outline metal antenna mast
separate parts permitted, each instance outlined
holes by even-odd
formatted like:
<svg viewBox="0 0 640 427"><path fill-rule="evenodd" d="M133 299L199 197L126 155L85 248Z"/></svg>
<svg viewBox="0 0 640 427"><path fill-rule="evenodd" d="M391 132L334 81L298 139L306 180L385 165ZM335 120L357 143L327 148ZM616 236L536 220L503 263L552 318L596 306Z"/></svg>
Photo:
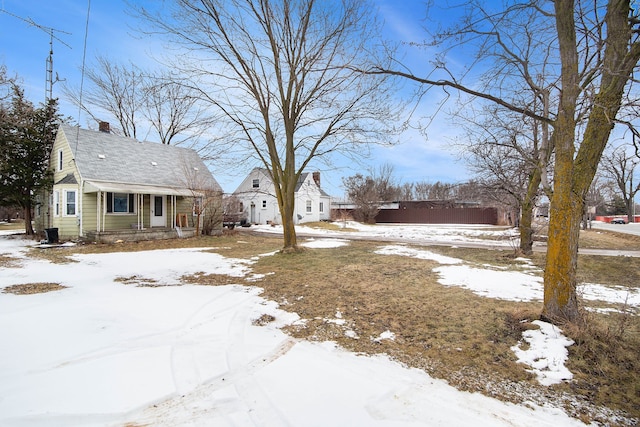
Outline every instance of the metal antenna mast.
<svg viewBox="0 0 640 427"><path fill-rule="evenodd" d="M55 39L70 49L72 49L70 46L58 37L54 35L54 32L71 35L71 33L37 24L30 17L25 18L18 16L3 9L2 12L21 20L32 26L36 27L50 35L50 47L49 54L46 60L45 91L45 105L52 97L53 84L59 81L64 81L64 79L60 79L56 72L55 81L53 78L53 40Z"/></svg>

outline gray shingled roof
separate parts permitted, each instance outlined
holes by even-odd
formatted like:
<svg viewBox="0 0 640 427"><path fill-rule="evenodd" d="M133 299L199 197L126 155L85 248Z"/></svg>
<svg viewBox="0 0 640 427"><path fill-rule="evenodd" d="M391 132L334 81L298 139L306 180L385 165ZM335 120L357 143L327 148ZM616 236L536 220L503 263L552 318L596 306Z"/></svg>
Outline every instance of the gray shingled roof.
<svg viewBox="0 0 640 427"><path fill-rule="evenodd" d="M198 189L221 189L219 185L196 152L190 149L157 143L145 142L104 132L87 130L63 124L60 127L67 139L75 159L79 173L83 180L116 183Z"/></svg>
<svg viewBox="0 0 640 427"><path fill-rule="evenodd" d="M78 184L78 183L75 177L71 172L70 174L68 174L63 178L59 180L59 181L55 183L56 185L61 184Z"/></svg>
<svg viewBox="0 0 640 427"><path fill-rule="evenodd" d="M297 183L296 184L295 192L298 192L303 183L304 183L310 174L311 173L305 172L303 172L300 176ZM331 197L320 187L319 186L320 195L324 197Z"/></svg>

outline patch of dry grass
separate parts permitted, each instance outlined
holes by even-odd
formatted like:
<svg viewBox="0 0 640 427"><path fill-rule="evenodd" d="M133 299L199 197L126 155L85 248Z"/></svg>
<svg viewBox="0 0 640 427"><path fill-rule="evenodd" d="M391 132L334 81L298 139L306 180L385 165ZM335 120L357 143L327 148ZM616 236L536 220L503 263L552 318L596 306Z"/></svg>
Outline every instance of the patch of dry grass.
<svg viewBox="0 0 640 427"><path fill-rule="evenodd" d="M599 405L623 409L638 419L640 415L640 379L637 374L640 370L640 317L627 314L614 313L606 314L585 313L586 322L581 326L567 325L564 332L574 340L575 344L569 347L569 358L567 366L574 375L574 380L561 386L566 390L580 395Z"/></svg>
<svg viewBox="0 0 640 427"><path fill-rule="evenodd" d="M33 283L13 285L4 288L2 293L8 293L18 295L28 295L35 294L44 293L61 290L68 287L61 285L57 283L39 282L37 283Z"/></svg>
<svg viewBox="0 0 640 427"><path fill-rule="evenodd" d="M157 240L133 242L125 242L109 244L83 243L73 246L63 246L48 248L33 247L27 253L31 257L49 260L50 262L62 264L76 262L70 257L75 254L92 254L122 252L132 252L184 248L208 248L212 252L218 253L226 257L237 258L248 258L258 255L262 252L256 252L256 247L260 247L266 252L274 252L282 247L281 238L256 236L248 232L231 231L220 236L204 236L180 239Z"/></svg>
<svg viewBox="0 0 640 427"><path fill-rule="evenodd" d="M42 248L38 247L31 248L27 254L31 257L46 260L53 263L60 264L67 264L77 262L70 257L70 256L76 253L79 253L80 249L76 247L61 246L61 247Z"/></svg>
<svg viewBox="0 0 640 427"><path fill-rule="evenodd" d="M24 231L25 227L24 220L13 220L9 223L5 222L0 223L0 230L20 230Z"/></svg>
<svg viewBox="0 0 640 427"><path fill-rule="evenodd" d="M4 254L0 254L0 267L9 268L16 268L20 265L20 261L19 258L9 256L9 255Z"/></svg>
<svg viewBox="0 0 640 427"><path fill-rule="evenodd" d="M147 278L137 275L132 276L124 277L118 277L114 279L114 281L122 283L126 285L133 285L139 287L158 287L169 286L166 284L160 283L155 279Z"/></svg>
<svg viewBox="0 0 640 427"><path fill-rule="evenodd" d="M235 277L223 274L206 274L202 272L199 272L194 274L182 276L181 281L186 284L202 285L207 286L221 286L234 284L245 283L245 279L241 277Z"/></svg>
<svg viewBox="0 0 640 427"><path fill-rule="evenodd" d="M634 257L614 257L600 256L580 255L578 258L578 282L595 283L636 288L640 287L640 258Z"/></svg>
<svg viewBox="0 0 640 427"><path fill-rule="evenodd" d="M580 230L579 244L581 248L599 249L640 250L640 236L616 232L607 230L593 229L589 230Z"/></svg>
<svg viewBox="0 0 640 427"><path fill-rule="evenodd" d="M304 226L306 227L324 230L334 231L349 232L357 232L358 230L353 228L347 227L345 222L339 221L330 222L324 221L315 222L305 223Z"/></svg>

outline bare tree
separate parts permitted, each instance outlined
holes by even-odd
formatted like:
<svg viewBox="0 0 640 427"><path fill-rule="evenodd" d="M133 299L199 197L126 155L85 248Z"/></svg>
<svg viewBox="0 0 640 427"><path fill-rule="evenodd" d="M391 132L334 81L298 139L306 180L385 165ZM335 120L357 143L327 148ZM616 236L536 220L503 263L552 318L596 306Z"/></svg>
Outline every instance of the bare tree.
<svg viewBox="0 0 640 427"><path fill-rule="evenodd" d="M71 100L76 106L80 106L95 122L105 121L102 118L106 113L116 120L119 126L118 133L131 138L137 138L140 121L143 118L140 113L144 107L145 100L144 95L145 77L143 72L136 66L132 64L128 66L118 64L103 56L97 56L95 67L87 67L86 76L90 84L81 95L80 90L67 85L63 89L65 96Z"/></svg>
<svg viewBox="0 0 640 427"><path fill-rule="evenodd" d="M510 207L512 212L520 217L516 220L520 233L520 251L528 255L533 252L533 213L539 194L539 189L543 173L546 177L547 170L540 165L547 165L551 152L542 149L546 143L541 137L539 122L520 113L512 112L499 106L485 105L479 115L458 115L466 131L468 142L460 148L468 163L486 188L495 190L489 193L502 198L502 204ZM548 156L541 160L541 155Z"/></svg>
<svg viewBox="0 0 640 427"><path fill-rule="evenodd" d="M413 193L414 191L414 198L417 200L428 200L430 195L431 187L432 189L433 184L425 181L419 181L414 184Z"/></svg>
<svg viewBox="0 0 640 427"><path fill-rule="evenodd" d="M206 134L214 124L216 119L201 102L197 92L189 86L181 84L181 79L170 72L164 71L153 72L144 70L133 64L127 66L118 63L106 57L98 56L94 66L87 69L89 84L80 97L79 89L64 85L64 93L75 105L79 105L95 121L115 120L111 129L115 132L128 137L146 139L149 133L155 133L158 141L164 144L181 145L196 149L204 160L217 156L214 144L202 143L202 139L209 139Z"/></svg>
<svg viewBox="0 0 640 427"><path fill-rule="evenodd" d="M462 74L447 68L446 63L439 60L437 67L447 73L443 78L421 77L407 70L391 69L383 66L367 71L401 76L424 85L454 88L466 94L491 102L533 118L552 127L548 146L555 148L553 182L550 209L549 237L544 278L544 298L542 316L554 322L580 321L576 289L578 236L585 198L625 97L625 92L640 58L639 13L629 0L610 0L606 3L569 0L544 1L533 0L528 3L512 3L502 11L488 10L484 2L470 2L465 9L469 12L456 30L443 36L439 41L451 42L450 47L462 46L461 41L472 41L476 49L476 65L499 59L502 69L485 76L485 87L467 84L454 76ZM548 115L529 109L530 103L522 104L518 91L508 92L504 86L490 84L502 79L519 79L534 89L537 85L543 91L553 89L555 112ZM536 71L530 66L543 63L526 60L531 45L520 44L517 35L524 33L549 38L542 45L557 62L557 66L538 75L547 77L552 70L556 76L543 85L536 82ZM545 33L539 28L554 28ZM549 85L557 79L559 85Z"/></svg>
<svg viewBox="0 0 640 427"><path fill-rule="evenodd" d="M201 143L201 139L207 140L206 134L214 125L217 119L206 107L201 101L198 92L188 85L181 84L179 77L167 72L156 75L147 74L143 90L144 102L142 114L156 132L161 143L186 146L198 150L204 160L219 156L217 151L211 152L211 148L216 149L215 144Z"/></svg>
<svg viewBox="0 0 640 427"><path fill-rule="evenodd" d="M414 192L414 183L403 183L399 188L399 195L398 199L403 200L410 201L415 199Z"/></svg>
<svg viewBox="0 0 640 427"><path fill-rule="evenodd" d="M374 182L376 192L378 201L398 201L401 197L402 191L401 186L396 183L394 172L394 168L390 163L385 163L380 165L377 170L373 170L371 174L371 178Z"/></svg>
<svg viewBox="0 0 640 427"><path fill-rule="evenodd" d="M635 170L640 160L635 154L630 153L632 147L626 144L617 147L602 157L601 164L602 170L607 178L613 182L618 191L616 193L620 195L624 201L626 208L628 222L634 222L634 202L635 196L640 190L640 181L634 184Z"/></svg>
<svg viewBox="0 0 640 427"><path fill-rule="evenodd" d="M370 176L364 176L359 173L354 176L343 178L343 184L346 190L346 193L349 199L356 207L354 211L354 219L362 222L371 224L375 223L375 218L380 209L381 200L378 193L375 179Z"/></svg>
<svg viewBox="0 0 640 427"><path fill-rule="evenodd" d="M274 184L284 231L284 250L297 250L297 242L293 220L295 187L301 174L310 162L337 152L357 154L364 143L388 141L390 127L386 125L392 118L384 80L377 76L365 76L350 69L366 67L372 63L381 44L375 44L379 33L371 13L372 9L360 1L348 0L325 2L310 0L289 0L274 2L266 0L177 0L169 7L163 7L155 12L139 7L138 12L182 49L183 54L176 68L191 76L193 87L198 89L202 98L219 109L233 126L235 133L234 144L244 143L252 157L263 164Z"/></svg>
<svg viewBox="0 0 640 427"><path fill-rule="evenodd" d="M223 223L223 192L219 185L208 170L202 170L201 163L195 154L190 150L185 150L176 161L181 165L181 171L173 178L178 182L182 183L184 187L189 190L196 231L196 236L200 235L201 229L204 234L210 234L221 231Z"/></svg>
<svg viewBox="0 0 640 427"><path fill-rule="evenodd" d="M598 171L587 194L586 201L587 206L594 209L596 215L603 215L607 213L605 211L608 197L611 192L611 188L610 183L605 180L601 171Z"/></svg>

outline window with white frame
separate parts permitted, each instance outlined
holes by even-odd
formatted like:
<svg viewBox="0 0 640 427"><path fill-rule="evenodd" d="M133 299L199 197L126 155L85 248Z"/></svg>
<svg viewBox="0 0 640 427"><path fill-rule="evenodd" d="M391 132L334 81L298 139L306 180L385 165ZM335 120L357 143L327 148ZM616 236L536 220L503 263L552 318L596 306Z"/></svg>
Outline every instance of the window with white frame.
<svg viewBox="0 0 640 427"><path fill-rule="evenodd" d="M264 200L262 202L262 208L267 208L267 202L268 201Z"/></svg>
<svg viewBox="0 0 640 427"><path fill-rule="evenodd" d="M259 188L259 179L253 179L252 182L252 187L255 188Z"/></svg>
<svg viewBox="0 0 640 427"><path fill-rule="evenodd" d="M319 204L319 212L322 213L324 212L324 204L325 203L321 202Z"/></svg>
<svg viewBox="0 0 640 427"><path fill-rule="evenodd" d="M60 192L58 191L54 191L53 194L53 206L54 216L58 217L59 216L61 215L60 196Z"/></svg>
<svg viewBox="0 0 640 427"><path fill-rule="evenodd" d="M192 216L198 216L198 215L203 213L203 198L201 197L195 197L193 202L192 211Z"/></svg>
<svg viewBox="0 0 640 427"><path fill-rule="evenodd" d="M77 190L66 190L64 193L64 216L75 216L77 211Z"/></svg>
<svg viewBox="0 0 640 427"><path fill-rule="evenodd" d="M59 150L58 151L58 160L57 169L58 171L62 171L63 169L63 150L61 149Z"/></svg>
<svg viewBox="0 0 640 427"><path fill-rule="evenodd" d="M307 200L306 203L306 213L312 213L312 202L311 200Z"/></svg>
<svg viewBox="0 0 640 427"><path fill-rule="evenodd" d="M135 213L135 195L126 193L115 193L107 192L107 213L122 214L130 214Z"/></svg>

